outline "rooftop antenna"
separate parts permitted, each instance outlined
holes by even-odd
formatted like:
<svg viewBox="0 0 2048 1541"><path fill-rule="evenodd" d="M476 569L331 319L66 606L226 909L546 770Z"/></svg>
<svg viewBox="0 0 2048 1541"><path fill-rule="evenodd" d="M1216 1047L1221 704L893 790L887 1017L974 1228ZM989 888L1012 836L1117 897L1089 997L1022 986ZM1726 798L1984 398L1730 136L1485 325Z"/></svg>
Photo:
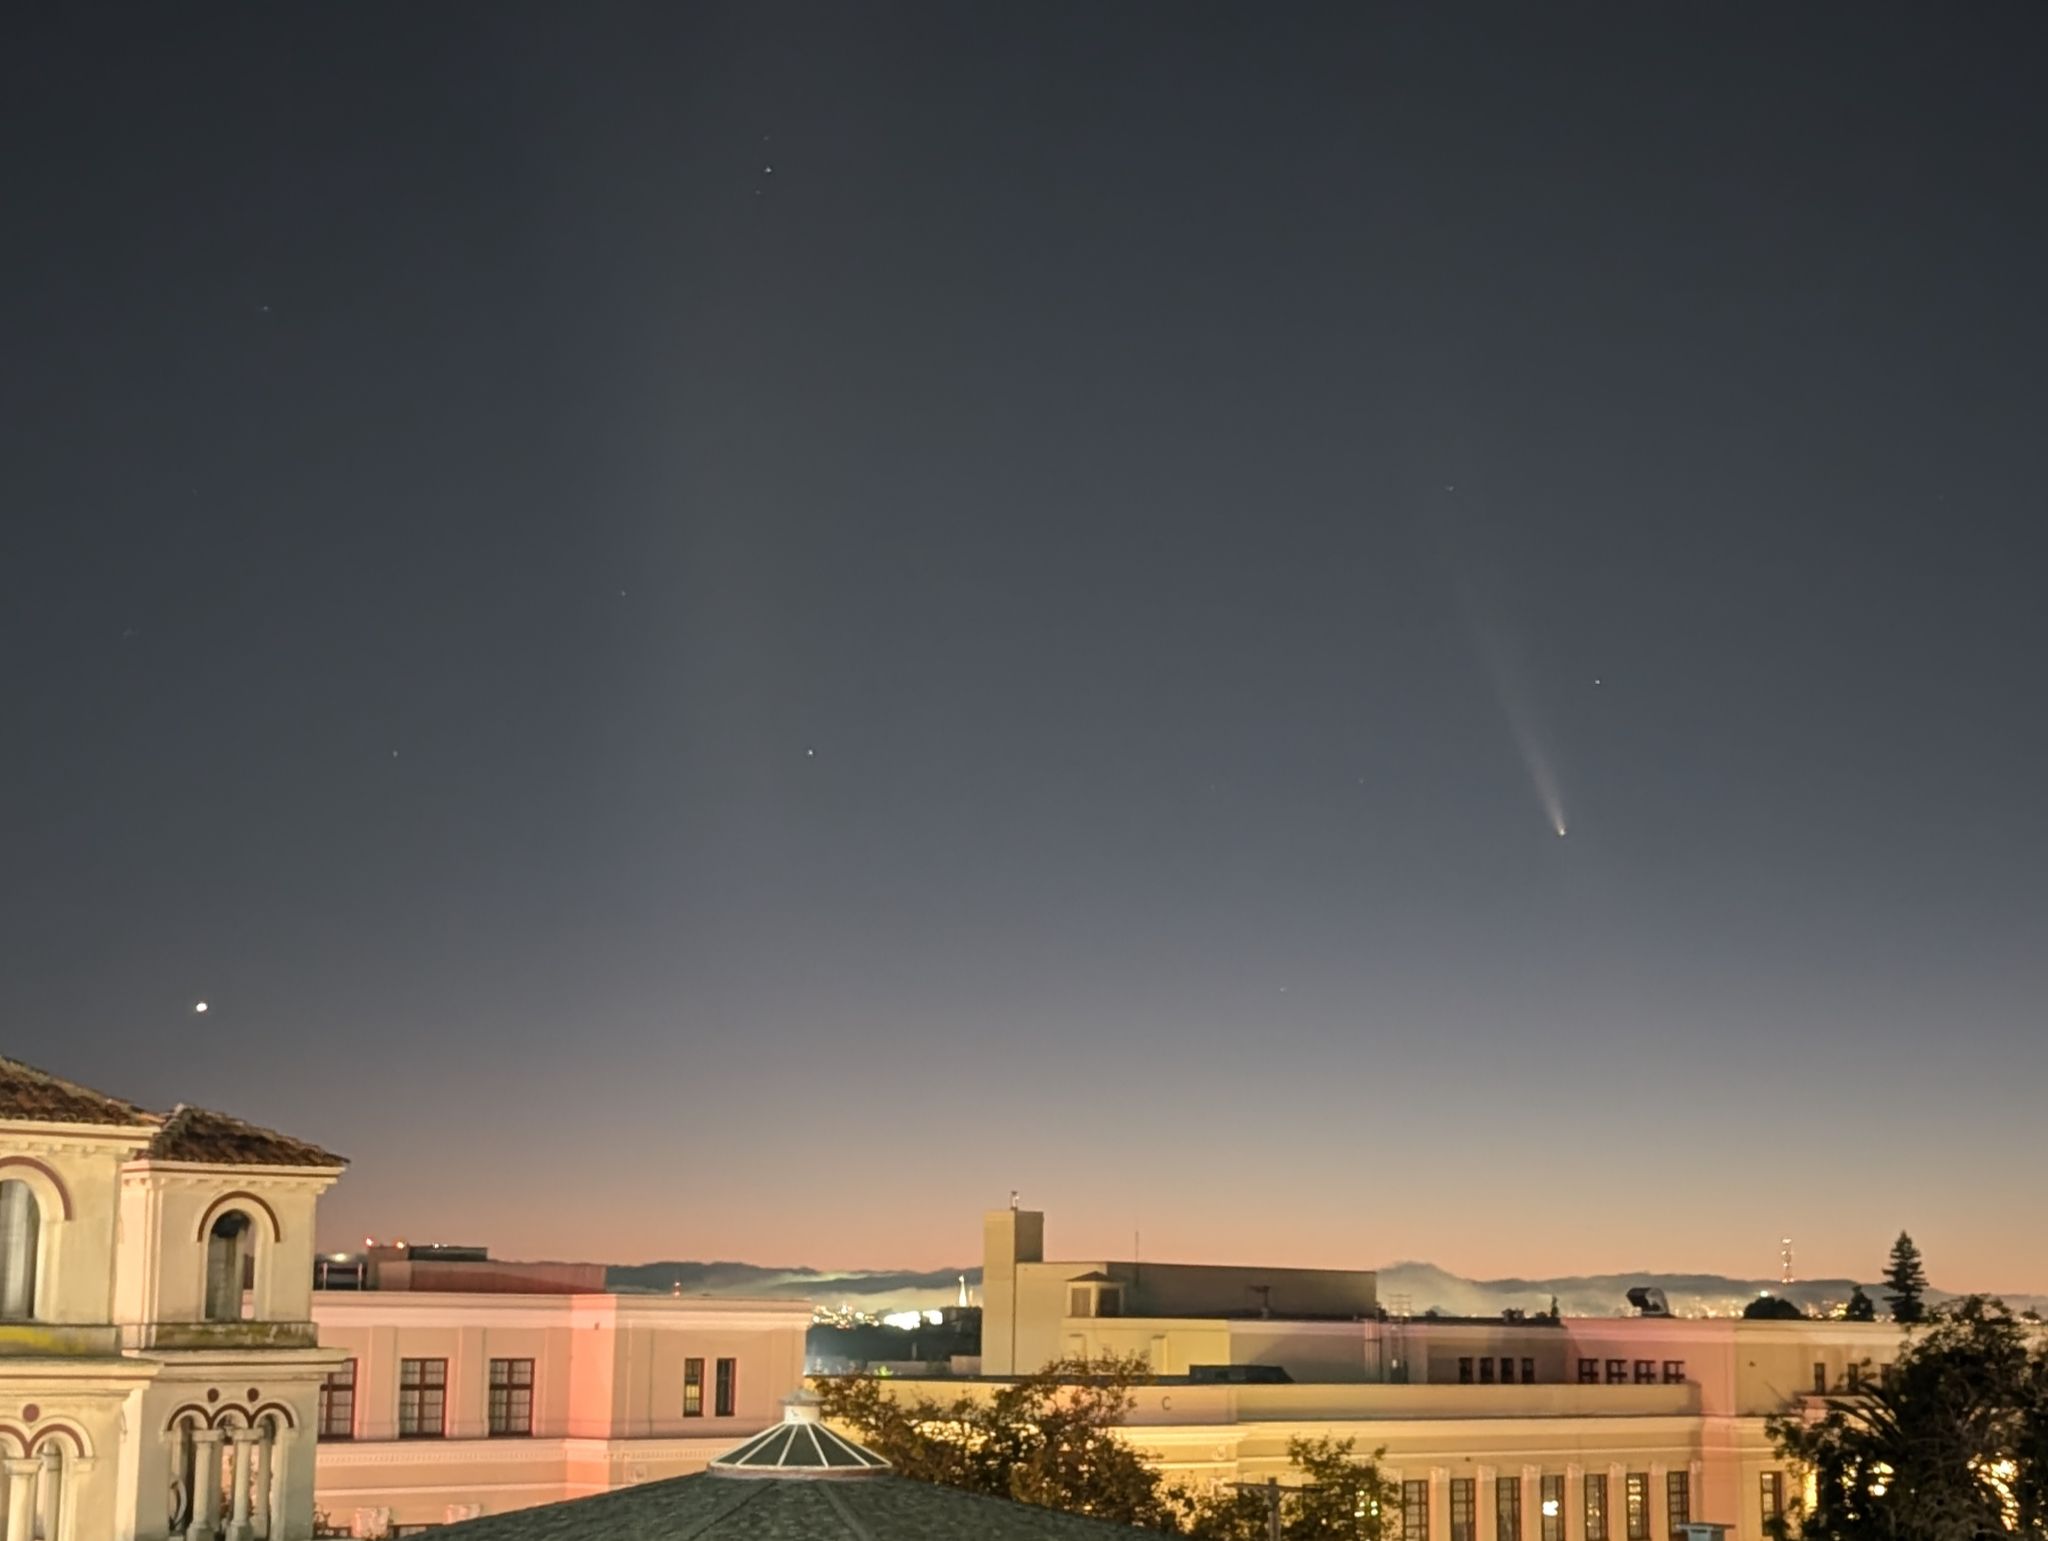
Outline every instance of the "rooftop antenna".
<svg viewBox="0 0 2048 1541"><path fill-rule="evenodd" d="M1781 1239L1781 1284L1788 1285L1794 1283L1793 1240L1788 1236Z"/></svg>
<svg viewBox="0 0 2048 1541"><path fill-rule="evenodd" d="M1018 1190L1012 1189L1009 1195L1009 1209L1014 1212L1018 1210L1019 1206L1019 1194Z"/></svg>

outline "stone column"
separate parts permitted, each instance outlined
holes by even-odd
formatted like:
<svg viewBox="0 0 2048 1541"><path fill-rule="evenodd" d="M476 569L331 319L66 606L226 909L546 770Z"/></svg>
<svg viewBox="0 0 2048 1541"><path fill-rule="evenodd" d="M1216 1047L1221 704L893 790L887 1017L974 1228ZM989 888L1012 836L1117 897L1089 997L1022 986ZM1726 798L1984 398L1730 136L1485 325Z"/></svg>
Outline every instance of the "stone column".
<svg viewBox="0 0 2048 1541"><path fill-rule="evenodd" d="M37 1480L37 1525L35 1534L47 1541L54 1541L62 1534L58 1529L64 1469L64 1454L60 1447L53 1443L45 1445L40 1454L43 1468Z"/></svg>
<svg viewBox="0 0 2048 1541"><path fill-rule="evenodd" d="M1523 1465L1521 1479L1521 1506L1524 1541L1540 1541L1544 1533L1541 1506L1541 1468L1533 1465Z"/></svg>
<svg viewBox="0 0 2048 1541"><path fill-rule="evenodd" d="M1614 1462L1608 1469L1607 1519L1608 1541L1628 1541L1626 1465Z"/></svg>
<svg viewBox="0 0 2048 1541"><path fill-rule="evenodd" d="M1432 1467L1429 1474L1429 1529L1430 1541L1448 1541L1450 1533L1449 1500L1449 1470L1443 1467Z"/></svg>
<svg viewBox="0 0 2048 1541"><path fill-rule="evenodd" d="M192 1429L194 1452L194 1491L192 1503L192 1519L184 1541L219 1541L220 1490L223 1432L218 1429Z"/></svg>
<svg viewBox="0 0 2048 1541"><path fill-rule="evenodd" d="M40 1457L10 1458L4 1460L7 1490L5 1541L31 1541L36 1481L43 1468Z"/></svg>
<svg viewBox="0 0 2048 1541"><path fill-rule="evenodd" d="M1489 1466L1479 1466L1474 1472L1475 1528L1478 1541L1509 1541L1498 1534L1498 1522L1496 1483L1497 1471Z"/></svg>
<svg viewBox="0 0 2048 1541"><path fill-rule="evenodd" d="M1565 1469L1564 1518L1564 1535L1567 1541L1585 1541L1584 1470L1579 1464L1568 1464Z"/></svg>
<svg viewBox="0 0 2048 1541"><path fill-rule="evenodd" d="M252 1532L259 1541L267 1541L271 1534L271 1491L273 1478L272 1467L274 1432L269 1428L262 1428L258 1430L260 1437L255 1447L254 1462Z"/></svg>
<svg viewBox="0 0 2048 1541"><path fill-rule="evenodd" d="M253 1448L260 1431L244 1427L231 1430L232 1458L231 1495L226 1541L253 1541L253 1529L251 1521L251 1475Z"/></svg>

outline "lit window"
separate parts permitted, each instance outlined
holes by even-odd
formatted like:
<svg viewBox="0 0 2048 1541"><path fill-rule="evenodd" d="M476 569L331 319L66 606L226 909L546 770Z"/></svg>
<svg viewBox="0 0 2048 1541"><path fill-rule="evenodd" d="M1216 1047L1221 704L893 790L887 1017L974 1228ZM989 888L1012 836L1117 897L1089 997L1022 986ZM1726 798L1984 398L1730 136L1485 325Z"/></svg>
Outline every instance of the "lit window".
<svg viewBox="0 0 2048 1541"><path fill-rule="evenodd" d="M1540 1478L1540 1541L1565 1541L1565 1477L1561 1474L1546 1474Z"/></svg>
<svg viewBox="0 0 2048 1541"><path fill-rule="evenodd" d="M1584 1478L1584 1506L1585 1514L1584 1541L1608 1541L1608 1482L1605 1473L1588 1473Z"/></svg>
<svg viewBox="0 0 2048 1541"><path fill-rule="evenodd" d="M1649 1478L1647 1473L1628 1473L1625 1478L1625 1513L1627 1541L1649 1541Z"/></svg>
<svg viewBox="0 0 2048 1541"><path fill-rule="evenodd" d="M687 1418L703 1417L703 1403L705 1362L703 1358L692 1357L684 1360L684 1381L682 1415Z"/></svg>
<svg viewBox="0 0 2048 1541"><path fill-rule="evenodd" d="M1784 1480L1782 1471L1771 1470L1760 1473L1760 1499L1761 1515L1767 1526L1772 1522L1782 1517L1784 1510Z"/></svg>

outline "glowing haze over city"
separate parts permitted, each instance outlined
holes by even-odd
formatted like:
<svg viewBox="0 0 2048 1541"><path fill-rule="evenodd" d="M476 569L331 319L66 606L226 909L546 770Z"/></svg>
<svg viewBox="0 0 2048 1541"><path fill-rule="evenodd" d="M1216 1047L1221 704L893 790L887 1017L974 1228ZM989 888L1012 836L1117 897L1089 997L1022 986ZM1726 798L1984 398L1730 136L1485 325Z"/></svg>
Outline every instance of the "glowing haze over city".
<svg viewBox="0 0 2048 1541"><path fill-rule="evenodd" d="M2039 9L1690 7L845 6L819 3L501 11L484 40L455 11L416 7L399 35L354 8L248 11L216 33L169 9L19 19L44 66L6 69L10 139L51 148L10 167L6 374L4 1052L150 1106L203 1101L346 1152L354 1166L320 1208L325 1246L408 1235L528 1257L931 1269L976 1262L979 1213L1019 1190L1060 1254L1368 1267L1419 1258L1475 1278L1672 1269L1773 1277L1788 1233L1804 1275L1873 1278L1906 1228L1940 1289L2048 1290L2039 1196L2048 958L2048 605L2042 602L2048 243Z"/></svg>

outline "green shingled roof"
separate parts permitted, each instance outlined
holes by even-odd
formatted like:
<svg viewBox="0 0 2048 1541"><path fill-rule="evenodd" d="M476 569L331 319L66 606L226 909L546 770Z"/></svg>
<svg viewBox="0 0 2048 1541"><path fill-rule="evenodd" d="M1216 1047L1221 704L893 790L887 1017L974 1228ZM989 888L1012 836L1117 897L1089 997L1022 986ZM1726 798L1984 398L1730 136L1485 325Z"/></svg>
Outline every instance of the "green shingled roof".
<svg viewBox="0 0 2048 1541"><path fill-rule="evenodd" d="M739 1477L707 1473L647 1483L592 1497L460 1523L433 1532L452 1541L1121 1541L1138 1541L1154 1532L879 1474L838 1481L809 1478Z"/></svg>

